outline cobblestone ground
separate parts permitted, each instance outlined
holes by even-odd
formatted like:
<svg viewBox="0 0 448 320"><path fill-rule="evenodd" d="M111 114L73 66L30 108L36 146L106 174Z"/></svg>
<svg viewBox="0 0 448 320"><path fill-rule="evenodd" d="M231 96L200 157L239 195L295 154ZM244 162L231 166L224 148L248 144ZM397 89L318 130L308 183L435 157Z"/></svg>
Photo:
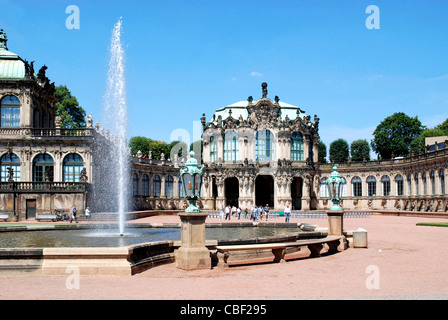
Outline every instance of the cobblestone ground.
<svg viewBox="0 0 448 320"><path fill-rule="evenodd" d="M237 299L248 300L271 299L331 299L335 298L364 299L448 299L448 273L446 269L448 262L448 228L438 227L416 226L416 222L441 221L445 219L410 217L384 216L375 215L367 218L345 218L344 223L344 230L355 230L360 227L368 231L368 248L350 248L346 251L317 258L307 258L306 248L287 263L246 265L221 270L216 268L209 270L187 271L177 269L174 264L162 265L133 276L81 276L78 288L67 285L68 276L0 276L0 299L186 299ZM156 216L132 221L158 223L179 222L178 216ZM292 218L290 222L302 222L316 224L322 227L327 227L327 219ZM208 223L221 221L216 218L207 218ZM278 218L272 221L282 222L282 218Z"/></svg>

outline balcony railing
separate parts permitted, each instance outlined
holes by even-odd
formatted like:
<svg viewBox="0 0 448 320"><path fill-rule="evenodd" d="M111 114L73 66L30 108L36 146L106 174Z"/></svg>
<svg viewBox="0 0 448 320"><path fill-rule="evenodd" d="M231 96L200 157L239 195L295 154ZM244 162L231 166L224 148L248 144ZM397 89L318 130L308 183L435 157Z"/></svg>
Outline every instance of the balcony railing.
<svg viewBox="0 0 448 320"><path fill-rule="evenodd" d="M82 193L86 191L86 183L74 182L0 182L0 193L9 193L13 192L22 193L65 193Z"/></svg>
<svg viewBox="0 0 448 320"><path fill-rule="evenodd" d="M45 137L58 137L56 136L72 137L70 136L77 137L89 136L93 135L93 129L73 129L51 128L52 129L46 128L0 128L0 136L22 136Z"/></svg>

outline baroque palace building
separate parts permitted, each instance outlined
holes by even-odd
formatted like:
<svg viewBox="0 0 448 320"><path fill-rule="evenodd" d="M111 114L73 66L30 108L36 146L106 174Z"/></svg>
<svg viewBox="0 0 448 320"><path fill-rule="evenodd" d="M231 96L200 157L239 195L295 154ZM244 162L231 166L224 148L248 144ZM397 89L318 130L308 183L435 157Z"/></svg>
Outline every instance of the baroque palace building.
<svg viewBox="0 0 448 320"><path fill-rule="evenodd" d="M267 83L262 83L262 98L256 101L250 96L246 101L242 101L217 109L208 123L204 114L201 120L203 127L203 156L205 171L203 179L203 206L209 209L220 209L228 204L239 206L244 209L256 205L265 205L282 210L288 202L292 205L293 210L322 210L331 208L331 204L325 182L332 172L333 164L318 164L319 119L315 114L313 119L298 107L283 102L276 96L273 101L267 97ZM338 164L338 170L345 182L341 204L345 210L394 210L448 212L448 198L446 184L448 172L448 137L439 137L439 142L434 142L427 145L426 152L406 158L398 158L382 161L349 162L344 164Z"/></svg>
<svg viewBox="0 0 448 320"><path fill-rule="evenodd" d="M8 50L6 34L1 29L0 34L0 217L7 216L6 220L13 221L31 219L60 210L67 211L75 204L82 215L87 205L95 212L113 211L115 198L107 187L111 184L108 179L114 174L111 164L115 161L109 150L114 147L114 137L98 123L93 124L91 113L86 120L86 127L81 129L62 129L60 118L55 115L55 85L47 78L45 65L36 72L33 63ZM332 170L332 164L318 164L319 119L315 114L312 118L299 107L282 102L276 95L273 101L268 96L267 83L262 83L262 97L256 101L252 98L219 108L207 122L205 114L201 117L203 147L202 154L196 156L204 168L201 199L198 203L201 209L217 210L228 204L248 208L254 205L268 205L272 208L282 210L288 202L296 210L324 210L331 206L324 182ZM380 161L352 162L338 165L338 170L346 182L342 207L349 210L390 210L448 212L448 200L446 184L448 172L448 136L429 144L425 152L405 158ZM188 204L182 195L179 171L186 160L179 157L155 159L140 152L129 157L130 170L129 183L131 210L183 210Z"/></svg>

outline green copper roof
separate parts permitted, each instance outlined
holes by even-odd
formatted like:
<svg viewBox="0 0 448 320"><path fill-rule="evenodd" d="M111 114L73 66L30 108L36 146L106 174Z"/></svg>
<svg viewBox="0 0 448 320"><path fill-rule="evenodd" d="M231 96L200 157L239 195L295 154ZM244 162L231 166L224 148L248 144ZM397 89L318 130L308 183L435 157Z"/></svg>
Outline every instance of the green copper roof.
<svg viewBox="0 0 448 320"><path fill-rule="evenodd" d="M241 115L244 121L246 120L249 114L247 109L248 103L247 101L240 101L220 108L215 111L215 121L220 114L223 120L227 118L231 115L234 119L238 119ZM299 107L280 101L279 100L280 110L280 115L283 121L287 115L289 119L292 120L296 119L297 115L297 111L300 110L300 117L303 119L306 115Z"/></svg>
<svg viewBox="0 0 448 320"><path fill-rule="evenodd" d="M23 61L19 57L17 54L10 52L3 48L0 48L0 79L23 79L25 75L25 65Z"/></svg>
<svg viewBox="0 0 448 320"><path fill-rule="evenodd" d="M7 44L7 37L3 29L0 29L0 79L23 79L25 75L25 64L20 57L16 54L12 52L8 51Z"/></svg>

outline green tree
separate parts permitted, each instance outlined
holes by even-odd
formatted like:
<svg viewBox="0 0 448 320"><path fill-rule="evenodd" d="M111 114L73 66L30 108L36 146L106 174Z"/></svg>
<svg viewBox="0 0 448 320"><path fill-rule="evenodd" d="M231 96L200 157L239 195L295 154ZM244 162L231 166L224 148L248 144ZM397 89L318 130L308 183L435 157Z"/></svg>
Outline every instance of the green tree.
<svg viewBox="0 0 448 320"><path fill-rule="evenodd" d="M382 159L390 159L393 153L396 156L407 156L410 152L410 145L413 140L420 135L424 128L417 116L413 118L408 116L402 112L398 112L386 118L378 125L373 134L374 138L371 143L372 150L376 153L379 154Z"/></svg>
<svg viewBox="0 0 448 320"><path fill-rule="evenodd" d="M426 147L425 142L425 138L443 136L447 135L447 133L438 127L436 127L432 129L426 129L417 137L411 142L410 147L411 151L414 151L417 155L420 149L423 153L424 152Z"/></svg>
<svg viewBox="0 0 448 320"><path fill-rule="evenodd" d="M151 140L149 144L149 148L152 152L152 155L153 159L159 159L161 158L161 154L164 153L165 157L165 159L168 159L170 156L169 148L167 143L162 141L156 140Z"/></svg>
<svg viewBox="0 0 448 320"><path fill-rule="evenodd" d="M55 88L55 96L58 101L55 105L56 108L55 113L56 116L60 116L62 122L61 127L71 129L79 128L83 128L86 126L85 119L86 113L84 109L79 104L76 97L72 95L69 89L64 85L60 85Z"/></svg>
<svg viewBox="0 0 448 320"><path fill-rule="evenodd" d="M329 153L331 162L340 163L346 163L349 156L349 146L346 140L342 139L338 139L334 141L330 144L330 145Z"/></svg>
<svg viewBox="0 0 448 320"><path fill-rule="evenodd" d="M130 149L131 149L131 154L133 155L137 154L138 151L141 151L143 155L148 155L150 148L150 143L152 140L148 138L140 136L135 136L130 139L128 144Z"/></svg>
<svg viewBox="0 0 448 320"><path fill-rule="evenodd" d="M448 117L445 121L437 126L436 129L438 129L442 130L444 134L442 135L448 135Z"/></svg>
<svg viewBox="0 0 448 320"><path fill-rule="evenodd" d="M321 164L323 164L327 162L326 158L327 154L327 148L325 143L319 139L318 144L318 162Z"/></svg>
<svg viewBox="0 0 448 320"><path fill-rule="evenodd" d="M370 160L370 146L367 140L363 139L360 139L353 141L350 146L350 152L352 160L353 161L363 161L363 159Z"/></svg>

